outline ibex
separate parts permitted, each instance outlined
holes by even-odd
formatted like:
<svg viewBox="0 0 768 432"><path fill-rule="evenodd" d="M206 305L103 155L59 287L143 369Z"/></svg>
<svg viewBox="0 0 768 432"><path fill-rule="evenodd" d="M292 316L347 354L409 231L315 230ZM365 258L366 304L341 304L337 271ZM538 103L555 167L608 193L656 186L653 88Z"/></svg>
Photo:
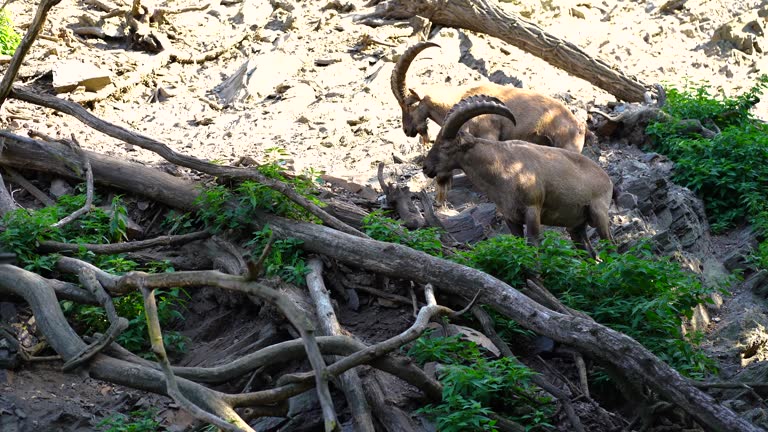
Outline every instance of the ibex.
<svg viewBox="0 0 768 432"><path fill-rule="evenodd" d="M495 116L482 116L474 119L467 124L465 131L476 137L494 140L504 140L517 139L543 145L557 147L580 153L584 145L586 132L585 122L579 121L564 104L552 98L533 91L491 83L483 84L474 84L457 87L436 85L425 88L421 95L406 87L406 76L409 66L417 55L426 48L440 46L433 42L421 42L409 48L402 54L394 68L391 78L391 88L402 110L402 123L405 134L410 138L419 135L424 146L429 142L428 127L428 118L433 120L441 126L448 110L465 97L482 94L493 96L499 99L514 112L518 113L516 126L506 119Z"/></svg>
<svg viewBox="0 0 768 432"><path fill-rule="evenodd" d="M558 148L541 146L519 140L499 141L479 138L459 131L463 124L480 115L491 114L503 116L513 122L517 118L508 107L494 97L479 95L464 99L451 109L423 164L423 173L431 178L437 177L438 188L448 183L453 169L462 169L473 184L495 203L513 234L523 236L523 223L527 228L527 238L530 243L537 244L542 224L565 227L577 246L595 256L586 233L587 224L596 227L601 239L611 239L608 211L613 195L613 185L607 173L590 159L580 154Z"/></svg>

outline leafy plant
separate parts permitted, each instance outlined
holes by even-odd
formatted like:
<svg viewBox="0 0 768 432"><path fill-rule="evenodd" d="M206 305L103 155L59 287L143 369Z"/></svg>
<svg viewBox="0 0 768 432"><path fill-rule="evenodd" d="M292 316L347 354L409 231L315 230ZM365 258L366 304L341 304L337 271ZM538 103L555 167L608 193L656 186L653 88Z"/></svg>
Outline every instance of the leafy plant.
<svg viewBox="0 0 768 432"><path fill-rule="evenodd" d="M600 323L631 336L686 376L698 378L715 369L715 362L695 347L699 334L683 335L681 328L684 318L690 318L693 307L702 302L712 302L708 295L713 290L704 287L694 275L682 270L678 264L667 259L653 256L650 243L642 243L619 255L610 245L602 244L601 263L588 260L587 254L553 232L546 232L539 247L528 246L523 239L506 236L500 236L478 243L473 250L459 253L456 260L484 271L514 286L523 285L527 273L537 273L545 285L567 306L584 311Z"/></svg>
<svg viewBox="0 0 768 432"><path fill-rule="evenodd" d="M750 110L768 86L768 76L764 75L746 93L733 97L713 94L713 88L705 83L695 85L689 82L683 89L667 88L668 100L663 109L671 116L672 121L658 122L649 125L646 131L653 139L657 150L669 156L676 163L675 181L688 187L702 197L713 232L721 232L746 219L751 223L762 238L768 234L768 126L754 117ZM712 139L687 134L679 125L682 119L696 119L707 125L714 125L722 131ZM764 269L765 261L755 259Z"/></svg>
<svg viewBox="0 0 768 432"><path fill-rule="evenodd" d="M271 275L278 276L285 281L301 287L306 284L305 276L309 271L300 246L302 242L297 239L290 238L275 241L264 263L264 267L266 275ZM258 257L266 245L271 233L271 229L266 225L262 230L254 233L254 238L245 245L248 247L252 247Z"/></svg>
<svg viewBox="0 0 768 432"><path fill-rule="evenodd" d="M7 10L3 9L0 9L0 54L7 55L13 55L21 40L21 36L17 33L13 27L13 23Z"/></svg>
<svg viewBox="0 0 768 432"><path fill-rule="evenodd" d="M364 217L362 221L363 227L363 231L372 238L377 240L406 245L414 249L422 251L434 256L442 256L442 245L440 239L440 231L436 228L427 228L415 230L410 230L402 226L400 222L394 219L385 216L383 211L377 210Z"/></svg>
<svg viewBox="0 0 768 432"><path fill-rule="evenodd" d="M462 340L458 335L449 337L432 337L427 333L414 342L408 353L419 362L437 361L445 365L439 370L439 379L443 386L442 401L438 404L430 404L418 411L435 419L438 430L442 432L477 431L496 431L495 422L491 417L494 412L500 413L526 426L528 430L536 430L549 426L546 420L552 416L551 398L540 395L535 386L531 384L530 379L534 372L514 359L508 358L489 360L484 357L484 350L473 342Z"/></svg>
<svg viewBox="0 0 768 432"><path fill-rule="evenodd" d="M138 410L132 412L128 415L117 413L103 419L98 425L102 432L155 432L166 429L159 424L161 423L154 419L155 412L152 410Z"/></svg>

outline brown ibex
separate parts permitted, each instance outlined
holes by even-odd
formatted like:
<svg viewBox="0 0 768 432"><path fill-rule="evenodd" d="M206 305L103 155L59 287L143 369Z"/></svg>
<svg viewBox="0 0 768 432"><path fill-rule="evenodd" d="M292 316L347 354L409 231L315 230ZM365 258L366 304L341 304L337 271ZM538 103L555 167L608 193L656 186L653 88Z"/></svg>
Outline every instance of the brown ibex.
<svg viewBox="0 0 768 432"><path fill-rule="evenodd" d="M613 196L613 185L605 171L586 156L558 148L541 146L518 140L501 141L482 139L459 131L463 124L480 115L491 114L503 116L514 122L517 118L508 107L494 97L479 95L464 99L451 109L423 164L423 173L431 178L437 177L438 187L449 182L454 169L462 169L474 186L486 194L497 206L513 234L523 236L523 223L527 228L527 239L533 244L537 244L542 224L565 227L577 245L595 256L586 233L587 224L596 227L601 239L611 239L608 210Z"/></svg>
<svg viewBox="0 0 768 432"><path fill-rule="evenodd" d="M428 118L442 125L447 112L458 102L468 96L484 94L496 97L509 107L512 111L518 113L516 126L506 119L495 116L481 116L469 122L464 130L476 137L494 140L504 140L517 139L543 145L557 147L579 153L583 148L587 131L585 122L579 121L564 104L552 98L533 91L491 83L466 85L458 87L439 85L425 87L420 95L413 90L406 87L406 77L409 66L418 54L426 48L440 46L433 42L421 42L409 48L402 54L394 68L391 78L391 88L402 110L402 118L403 130L408 137L420 136L423 144L427 145L429 141L428 128Z"/></svg>

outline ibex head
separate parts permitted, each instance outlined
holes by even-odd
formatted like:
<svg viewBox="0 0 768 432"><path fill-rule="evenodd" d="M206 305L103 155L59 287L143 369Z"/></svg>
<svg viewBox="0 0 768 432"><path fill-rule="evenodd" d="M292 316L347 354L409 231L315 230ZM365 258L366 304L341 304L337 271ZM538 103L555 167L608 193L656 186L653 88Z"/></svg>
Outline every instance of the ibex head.
<svg viewBox="0 0 768 432"><path fill-rule="evenodd" d="M508 107L497 98L485 95L475 95L463 99L453 107L447 114L442 127L423 163L423 171L426 176L432 178L439 176L438 183L454 169L459 168L459 154L470 148L473 143L474 138L464 133L459 133L462 126L468 121L475 117L485 114L494 114L506 117L516 124L515 116Z"/></svg>
<svg viewBox="0 0 768 432"><path fill-rule="evenodd" d="M420 104L421 98L415 91L406 87L406 77L409 66L418 54L425 49L431 47L439 47L439 45L433 42L421 42L407 49L400 57L393 70L391 78L391 88L402 110L402 121L404 133L409 137L421 136L423 140L428 140L427 130L428 118L428 110Z"/></svg>

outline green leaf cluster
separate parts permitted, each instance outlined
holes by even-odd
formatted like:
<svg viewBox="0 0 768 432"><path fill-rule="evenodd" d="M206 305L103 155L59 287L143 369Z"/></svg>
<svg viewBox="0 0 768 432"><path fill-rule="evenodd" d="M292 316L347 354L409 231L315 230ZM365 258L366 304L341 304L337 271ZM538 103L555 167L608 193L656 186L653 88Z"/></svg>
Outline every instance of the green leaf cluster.
<svg viewBox="0 0 768 432"><path fill-rule="evenodd" d="M645 131L651 136L658 151L670 157L676 164L674 180L689 188L702 197L713 232L721 232L745 220L750 222L762 238L768 236L768 125L756 119L750 110L768 86L768 76L764 75L753 86L741 95L729 97L713 93L713 88L705 83L696 85L688 82L683 89L667 88L668 101L662 109L671 117L665 121L651 123ZM686 133L679 121L691 119L699 120L704 126L722 131L712 139L703 138L699 135ZM764 269L765 262L758 259Z"/></svg>
<svg viewBox="0 0 768 432"><path fill-rule="evenodd" d="M13 23L7 10L3 9L0 9L0 54L7 55L13 55L21 40L21 36L16 31L13 26Z"/></svg>
<svg viewBox="0 0 768 432"><path fill-rule="evenodd" d="M392 218L386 216L382 210L377 210L364 217L362 221L364 233L374 239L387 242L401 244L405 245L417 250L422 251L434 256L442 256L442 245L440 239L440 230L436 228L427 228L415 230L410 230L402 226L400 222Z"/></svg>
<svg viewBox="0 0 768 432"><path fill-rule="evenodd" d="M276 215L302 221L318 222L317 218L279 192L263 184L250 180L246 180L239 184L233 191L222 185L207 188L197 197L196 204L200 207L195 216L196 222L201 223L209 229L215 232L231 229L241 229L248 226L255 211L266 211ZM289 177L286 173L283 159L262 165L257 168L265 177L283 182L310 202L318 206L326 205L317 198L315 183L318 177L318 173L312 170L308 170L301 176ZM183 226L189 228L193 226L188 220L176 220L172 219L165 222L175 227ZM228 205L236 200L239 205L234 206Z"/></svg>
<svg viewBox="0 0 768 432"><path fill-rule="evenodd" d="M438 376L443 388L441 403L428 405L418 411L434 419L438 430L442 432L477 431L496 431L496 421L491 418L493 413L498 413L526 426L527 430L539 430L552 426L546 421L553 415L552 400L547 396L543 396L540 391L530 380L534 372L513 358L487 359L485 350L473 342L462 340L459 335L447 337L432 337L427 333L415 341L407 354L420 363L436 361L443 365L439 370Z"/></svg>
<svg viewBox="0 0 768 432"><path fill-rule="evenodd" d="M617 253L610 245L602 244L601 262L595 263L587 254L553 232L545 232L540 247L526 245L525 239L509 236L498 236L479 243L471 250L458 254L457 261L484 271L514 286L523 286L527 274L538 274L544 285L567 306L586 312L598 322L633 337L666 362L685 375L698 378L715 370L715 362L694 346L700 335L694 334L682 335L683 318L691 318L693 307L700 303L712 302L708 295L712 290L703 286L696 276L681 269L678 263L653 255L650 243L640 243L624 253Z"/></svg>
<svg viewBox="0 0 768 432"><path fill-rule="evenodd" d="M162 430L166 430L154 418L155 412L152 410L138 410L132 412L128 415L117 413L103 419L98 425L101 432L156 432Z"/></svg>
<svg viewBox="0 0 768 432"><path fill-rule="evenodd" d="M74 221L60 228L52 228L53 224L85 205L86 196L81 194L72 196L66 195L60 197L55 205L36 210L20 209L7 213L2 220L3 229L0 233L0 245L16 254L20 265L29 271L38 272L51 272L59 258L59 254L40 254L37 250L41 242L48 240L76 244L90 243L95 244L104 244L126 240L127 209L118 195L112 199L108 212L96 206ZM119 315L129 320L129 328L119 336L117 341L133 352L151 357L142 296L135 292L114 299L114 305ZM143 266L123 255L97 255L81 247L76 256L112 274L122 274L136 269L151 272L174 271L168 263L152 262ZM105 312L101 307L80 304L69 301L62 301L61 306L66 315L87 334L105 331L109 325ZM158 311L161 325L167 325L178 319L183 319L179 310L187 303L188 295L182 290L157 291ZM167 349L172 352L181 352L185 350L187 341L179 332L165 330L164 335Z"/></svg>
<svg viewBox="0 0 768 432"><path fill-rule="evenodd" d="M294 238L275 240L270 251L264 262L264 269L266 274L270 276L278 276L283 280L298 286L303 286L307 283L305 277L309 270L301 247L302 241ZM265 226L262 230L255 232L253 239L246 243L246 247L251 247L254 255L254 259L258 257L265 246L266 246L271 233L269 226Z"/></svg>

